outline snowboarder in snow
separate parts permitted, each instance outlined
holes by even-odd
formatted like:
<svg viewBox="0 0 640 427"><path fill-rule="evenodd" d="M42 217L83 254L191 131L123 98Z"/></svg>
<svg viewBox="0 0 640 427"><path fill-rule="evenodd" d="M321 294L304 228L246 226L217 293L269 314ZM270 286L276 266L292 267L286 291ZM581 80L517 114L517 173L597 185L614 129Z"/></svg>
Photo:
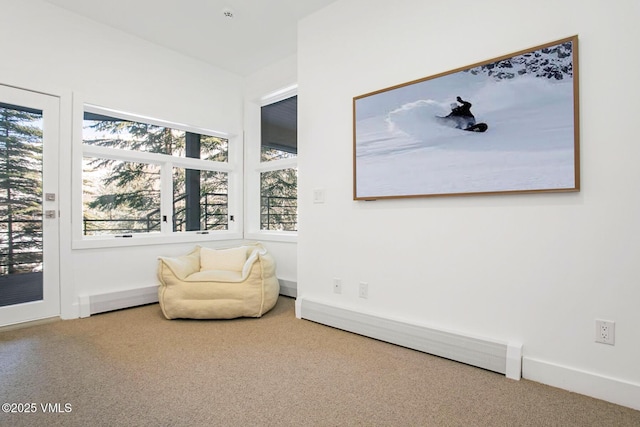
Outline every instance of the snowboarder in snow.
<svg viewBox="0 0 640 427"><path fill-rule="evenodd" d="M485 123L476 123L476 120L474 116L471 112L471 103L463 100L459 95L457 98L458 103L451 103L451 112L446 116L436 116L436 121L439 123L462 130L474 132L484 132L488 129L488 125Z"/></svg>
<svg viewBox="0 0 640 427"><path fill-rule="evenodd" d="M455 123L455 127L461 129L466 129L476 124L475 116L471 112L471 108L472 104L468 101L464 101L459 95L457 98L458 103L451 103L451 113L445 117ZM459 102L463 105L458 105Z"/></svg>

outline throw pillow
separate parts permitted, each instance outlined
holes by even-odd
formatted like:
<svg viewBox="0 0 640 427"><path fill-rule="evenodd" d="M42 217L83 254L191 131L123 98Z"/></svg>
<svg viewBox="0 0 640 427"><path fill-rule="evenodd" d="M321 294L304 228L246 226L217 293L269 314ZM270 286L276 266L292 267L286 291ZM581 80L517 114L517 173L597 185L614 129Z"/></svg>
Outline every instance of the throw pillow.
<svg viewBox="0 0 640 427"><path fill-rule="evenodd" d="M201 247L200 251L200 271L211 270L215 270L242 271L245 262L247 258L247 247L243 246L242 247L227 249L213 249Z"/></svg>

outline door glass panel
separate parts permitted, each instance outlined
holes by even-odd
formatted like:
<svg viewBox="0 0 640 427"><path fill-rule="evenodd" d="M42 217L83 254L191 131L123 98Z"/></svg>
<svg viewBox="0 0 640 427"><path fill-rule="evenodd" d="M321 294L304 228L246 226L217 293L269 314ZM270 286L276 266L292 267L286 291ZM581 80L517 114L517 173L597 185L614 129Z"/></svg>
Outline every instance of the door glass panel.
<svg viewBox="0 0 640 427"><path fill-rule="evenodd" d="M0 103L0 306L4 306L43 300L43 238L42 215L42 156L43 144L42 111Z"/></svg>

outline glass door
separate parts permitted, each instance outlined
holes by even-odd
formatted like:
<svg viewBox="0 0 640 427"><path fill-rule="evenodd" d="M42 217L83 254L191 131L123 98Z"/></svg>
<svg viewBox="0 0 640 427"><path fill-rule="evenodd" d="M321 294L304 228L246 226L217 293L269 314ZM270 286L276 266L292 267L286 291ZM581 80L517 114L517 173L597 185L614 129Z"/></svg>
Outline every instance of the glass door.
<svg viewBox="0 0 640 427"><path fill-rule="evenodd" d="M59 286L57 172L59 126L59 99L56 97L0 85L0 326L53 317L60 315Z"/></svg>

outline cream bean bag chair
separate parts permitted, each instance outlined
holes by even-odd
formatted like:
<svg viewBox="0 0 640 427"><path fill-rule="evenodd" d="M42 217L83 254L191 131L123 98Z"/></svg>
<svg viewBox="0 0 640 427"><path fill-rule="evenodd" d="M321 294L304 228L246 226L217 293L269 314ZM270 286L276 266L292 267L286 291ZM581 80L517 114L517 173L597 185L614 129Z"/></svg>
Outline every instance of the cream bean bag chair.
<svg viewBox="0 0 640 427"><path fill-rule="evenodd" d="M166 319L184 318L203 319L228 319L240 317L260 317L276 305L279 292L279 283L275 273L275 261L261 244L256 243L229 249L211 249L198 246L186 255L175 258L159 257L158 277L160 282L159 293L159 304Z"/></svg>

